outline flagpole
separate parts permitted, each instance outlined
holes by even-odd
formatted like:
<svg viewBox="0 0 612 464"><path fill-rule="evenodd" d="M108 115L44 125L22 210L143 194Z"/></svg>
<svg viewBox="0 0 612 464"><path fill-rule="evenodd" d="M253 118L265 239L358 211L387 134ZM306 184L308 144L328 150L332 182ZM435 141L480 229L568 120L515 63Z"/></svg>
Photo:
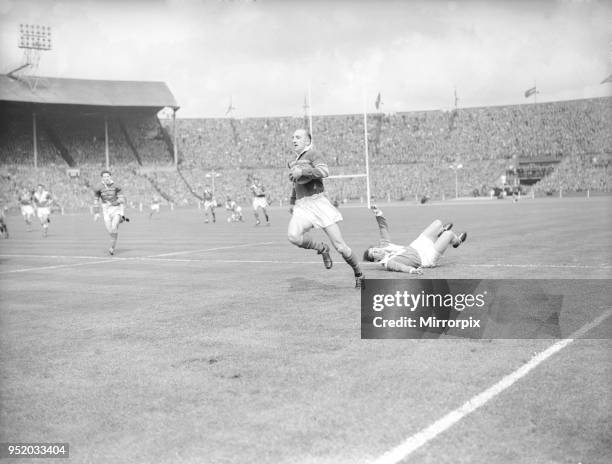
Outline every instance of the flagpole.
<svg viewBox="0 0 612 464"><path fill-rule="evenodd" d="M370 186L369 165L368 142L367 117L367 104L365 84L364 83L363 90L363 102L364 124L364 132L365 154L366 183L367 206L369 209L371 205L370 202L371 195L370 192Z"/></svg>
<svg viewBox="0 0 612 464"><path fill-rule="evenodd" d="M540 155L540 137L537 129L533 123L532 122L532 126L536 132L535 131L536 143L536 156L539 157ZM538 93L536 80L534 78L534 105L536 105L534 108L534 112L536 117L537 117L538 108L537 107L537 93Z"/></svg>
<svg viewBox="0 0 612 464"><path fill-rule="evenodd" d="M311 135L311 141L313 137L313 131L312 114L311 93L311 79L309 79L308 86L308 101L309 121L309 131Z"/></svg>

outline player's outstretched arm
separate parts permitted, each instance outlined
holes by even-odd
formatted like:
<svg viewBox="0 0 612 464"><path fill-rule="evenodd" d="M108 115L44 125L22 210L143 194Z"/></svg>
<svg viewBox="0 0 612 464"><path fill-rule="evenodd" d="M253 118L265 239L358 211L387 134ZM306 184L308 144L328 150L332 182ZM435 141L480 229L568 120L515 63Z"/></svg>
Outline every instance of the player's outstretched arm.
<svg viewBox="0 0 612 464"><path fill-rule="evenodd" d="M392 260L387 263L386 269L390 271L400 272L412 274L422 275L423 273L422 268L417 268L410 266Z"/></svg>
<svg viewBox="0 0 612 464"><path fill-rule="evenodd" d="M376 205L372 205L370 208L375 215L376 220L379 228L380 242L380 246L386 246L391 243L391 239L390 235L387 221L382 212Z"/></svg>

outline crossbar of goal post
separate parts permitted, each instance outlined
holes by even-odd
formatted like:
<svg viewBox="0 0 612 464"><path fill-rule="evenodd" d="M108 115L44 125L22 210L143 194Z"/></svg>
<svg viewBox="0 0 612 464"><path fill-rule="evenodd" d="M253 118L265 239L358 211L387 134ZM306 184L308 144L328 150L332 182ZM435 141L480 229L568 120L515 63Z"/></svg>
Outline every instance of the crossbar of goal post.
<svg viewBox="0 0 612 464"><path fill-rule="evenodd" d="M327 177L328 179L343 178L362 177L366 177L369 175L365 173L361 173L363 174L350 174L336 175L332 175Z"/></svg>
<svg viewBox="0 0 612 464"><path fill-rule="evenodd" d="M331 175L326 178L327 179L342 179L361 178L366 178L366 182L368 179L368 174L364 173L359 173L355 174L347 174ZM367 202L368 206L369 208L369 202Z"/></svg>

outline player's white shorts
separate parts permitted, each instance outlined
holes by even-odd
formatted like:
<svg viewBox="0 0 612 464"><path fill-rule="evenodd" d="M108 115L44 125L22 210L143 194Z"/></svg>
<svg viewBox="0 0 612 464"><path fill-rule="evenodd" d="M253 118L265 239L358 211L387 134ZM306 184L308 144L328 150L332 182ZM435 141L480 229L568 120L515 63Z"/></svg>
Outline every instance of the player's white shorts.
<svg viewBox="0 0 612 464"><path fill-rule="evenodd" d="M204 209L206 210L210 209L214 209L216 206L216 202L212 201L204 201Z"/></svg>
<svg viewBox="0 0 612 464"><path fill-rule="evenodd" d="M35 213L34 209L32 205L21 205L21 213L24 218L29 218L33 217Z"/></svg>
<svg viewBox="0 0 612 464"><path fill-rule="evenodd" d="M324 193L320 193L312 196L304 197L297 200L294 206L292 218L290 224L295 224L296 222L301 225L301 230L307 230L313 227L318 228L325 228L344 219L341 214L331 203Z"/></svg>
<svg viewBox="0 0 612 464"><path fill-rule="evenodd" d="M112 226L112 221L114 217L119 216L124 216L124 205L120 204L115 206L108 204L103 204L102 210L103 212L103 218L106 226L109 231Z"/></svg>
<svg viewBox="0 0 612 464"><path fill-rule="evenodd" d="M441 256L441 254L435 250L434 243L431 239L422 234L409 245L416 250L419 255L421 262L422 267L435 267L438 261Z"/></svg>
<svg viewBox="0 0 612 464"><path fill-rule="evenodd" d="M44 221L49 217L50 213L50 208L48 207L37 207L36 212L37 216L40 221Z"/></svg>
<svg viewBox="0 0 612 464"><path fill-rule="evenodd" d="M160 204L158 203L154 204L151 204L150 207L151 211L159 213L160 211Z"/></svg>
<svg viewBox="0 0 612 464"><path fill-rule="evenodd" d="M266 208L268 207L268 203L266 197L259 197L255 196L257 197L253 197L252 204L253 210L255 210L255 211L259 208Z"/></svg>

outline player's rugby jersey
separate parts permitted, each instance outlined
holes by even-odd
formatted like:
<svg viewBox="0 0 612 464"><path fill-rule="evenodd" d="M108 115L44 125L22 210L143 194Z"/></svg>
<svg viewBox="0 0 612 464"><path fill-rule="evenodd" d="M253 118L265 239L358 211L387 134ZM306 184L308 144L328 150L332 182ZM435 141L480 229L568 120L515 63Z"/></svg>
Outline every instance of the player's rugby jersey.
<svg viewBox="0 0 612 464"><path fill-rule="evenodd" d="M380 262L384 267L388 267L388 263L392 260L399 263L409 266L417 268L421 266L421 259L416 249L415 249L410 246L406 247L399 247L402 249L386 254L385 256Z"/></svg>
<svg viewBox="0 0 612 464"><path fill-rule="evenodd" d="M258 184L252 184L250 188L252 192L255 197L265 197L265 189L262 185Z"/></svg>
<svg viewBox="0 0 612 464"><path fill-rule="evenodd" d="M102 183L100 187L94 191L95 196L103 202L101 203L110 204L119 200L122 190L120 187L113 183L109 185Z"/></svg>
<svg viewBox="0 0 612 464"><path fill-rule="evenodd" d="M288 165L290 169L297 165L302 169L302 177L306 176L312 178L309 182L302 184L293 181L293 189L291 199L292 204L298 199L324 192L324 187L322 179L329 175L328 167L319 152L313 149L309 149L297 156L295 160Z"/></svg>
<svg viewBox="0 0 612 464"><path fill-rule="evenodd" d="M19 199L19 203L22 205L31 205L33 200L33 195L31 192L27 192L20 195Z"/></svg>
<svg viewBox="0 0 612 464"><path fill-rule="evenodd" d="M205 190L203 194L204 200L208 202L214 201L213 200L213 195L211 191L207 190Z"/></svg>
<svg viewBox="0 0 612 464"><path fill-rule="evenodd" d="M380 239L379 245L382 247L385 252L385 257L379 262L385 267L387 267L389 261L393 260L412 267L421 267L421 260L417 250L416 250L410 246L402 246L391 243L388 228L388 224L385 217L381 213L376 215L376 219L379 227Z"/></svg>
<svg viewBox="0 0 612 464"><path fill-rule="evenodd" d="M52 199L51 194L47 191L42 190L44 191L40 192L36 191L33 196L33 200L36 206L39 207L47 207L51 205Z"/></svg>

